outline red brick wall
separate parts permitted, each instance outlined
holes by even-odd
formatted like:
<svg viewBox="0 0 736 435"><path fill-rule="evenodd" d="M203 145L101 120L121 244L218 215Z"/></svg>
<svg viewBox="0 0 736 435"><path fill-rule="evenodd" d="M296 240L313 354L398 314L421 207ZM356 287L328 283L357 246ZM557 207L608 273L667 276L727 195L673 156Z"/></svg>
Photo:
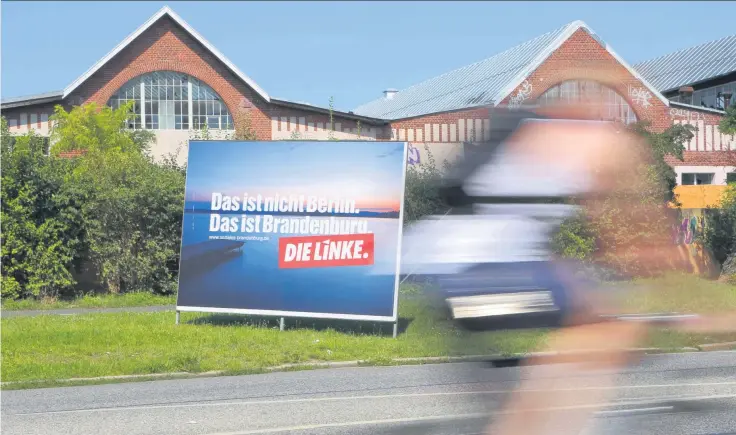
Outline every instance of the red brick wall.
<svg viewBox="0 0 736 435"><path fill-rule="evenodd" d="M674 124L690 125L698 129L694 133L693 137L685 146L686 151L695 152L691 155L704 154L708 154L714 151L728 151L733 150L736 146L733 135L722 135L718 126L722 118L722 115L705 110L686 108L678 106L672 106L669 112ZM704 157L710 159L713 157Z"/></svg>
<svg viewBox="0 0 736 435"><path fill-rule="evenodd" d="M638 89L644 92L649 92L643 84L630 73L603 47L584 29L579 29L537 69L526 79L531 86L531 92L527 99L534 100L550 88L562 82L570 80L593 80L613 89L625 98L636 114L638 119L649 121L653 130L660 131L666 129L671 123L668 107L651 92L648 100L649 105L636 103L630 94L631 89ZM506 104L523 88L523 82L501 104Z"/></svg>
<svg viewBox="0 0 736 435"><path fill-rule="evenodd" d="M736 138L732 135L723 135L718 127L722 116L710 111L673 106L669 112L674 124L689 124L697 128L692 139L686 143L682 161L670 157L666 160L673 166L736 166Z"/></svg>
<svg viewBox="0 0 736 435"><path fill-rule="evenodd" d="M271 140L271 125L267 107L268 103L238 78L224 65L170 18L164 16L106 64L69 96L69 100L75 104L80 100L86 103L93 102L104 106L112 94L128 81L143 74L158 71L173 71L188 74L204 82L220 95L237 122L241 114L250 113L252 125L260 139Z"/></svg>
<svg viewBox="0 0 736 435"><path fill-rule="evenodd" d="M16 123L17 127L10 129L11 134L25 131L29 128L33 129L43 134L47 132L48 127L42 119L44 115L49 117L53 115L55 105L47 103L45 104L41 104L16 108L6 109L2 109L2 116L5 117L10 125L13 119ZM21 114L25 114L26 116L25 124L21 125ZM31 123L31 115L36 115L36 123Z"/></svg>

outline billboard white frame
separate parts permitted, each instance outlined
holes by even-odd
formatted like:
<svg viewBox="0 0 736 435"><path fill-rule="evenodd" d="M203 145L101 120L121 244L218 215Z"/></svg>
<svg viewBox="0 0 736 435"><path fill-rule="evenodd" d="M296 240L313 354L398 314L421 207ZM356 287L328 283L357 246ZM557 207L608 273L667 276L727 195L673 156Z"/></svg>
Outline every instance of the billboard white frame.
<svg viewBox="0 0 736 435"><path fill-rule="evenodd" d="M398 314L398 303L400 280L402 245L403 231L404 205L406 185L408 142L395 142L403 144L403 166L402 183L400 199L399 221L394 290L393 316L385 316L358 315L337 313L322 313L274 310L246 309L210 307L185 306L179 305L179 293L177 288L176 324L180 324L180 312L191 312L214 313L251 315L280 317L280 329L284 330L284 319L288 317L293 318L303 318L328 319L385 322L394 322L393 337L397 336ZM323 141L285 140L280 142L327 142ZM392 141L338 141L342 142L364 142L368 143L383 142L394 142ZM192 142L223 142L215 140L197 140ZM268 141L242 141L245 146L249 143ZM183 244L184 222L182 222L182 246ZM181 277L181 263L178 276ZM189 164L186 171L188 176Z"/></svg>

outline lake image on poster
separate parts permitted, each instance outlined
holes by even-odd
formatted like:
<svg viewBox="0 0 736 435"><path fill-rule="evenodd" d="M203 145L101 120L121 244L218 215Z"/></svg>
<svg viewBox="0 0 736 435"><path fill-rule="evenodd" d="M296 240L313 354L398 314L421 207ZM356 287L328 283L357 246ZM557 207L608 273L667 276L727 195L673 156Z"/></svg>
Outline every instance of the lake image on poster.
<svg viewBox="0 0 736 435"><path fill-rule="evenodd" d="M396 319L397 274L376 274L374 270L396 270L400 245L405 163L405 142L277 142L191 141L189 147L177 308L184 310L250 312L265 314L326 317Z"/></svg>

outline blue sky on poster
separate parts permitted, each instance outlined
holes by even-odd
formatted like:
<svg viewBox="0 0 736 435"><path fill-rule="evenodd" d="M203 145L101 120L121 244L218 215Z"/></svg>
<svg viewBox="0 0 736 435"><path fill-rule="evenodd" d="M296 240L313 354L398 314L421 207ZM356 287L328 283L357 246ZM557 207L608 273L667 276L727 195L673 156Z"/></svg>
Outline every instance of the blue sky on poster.
<svg viewBox="0 0 736 435"><path fill-rule="evenodd" d="M213 192L242 198L246 192L249 197L298 195L322 197L329 199L355 200L359 207L374 209L388 208L398 210L402 192L404 167L404 144L393 142L371 142L369 147L365 142L288 142L239 144L227 141L192 142L190 149L187 177L187 200L209 201Z"/></svg>
<svg viewBox="0 0 736 435"><path fill-rule="evenodd" d="M324 106L333 95L337 109L352 109L381 95L382 90L391 87L401 89L452 69L480 60L574 20L581 19L588 24L631 64L734 33L733 20L736 15L736 2L293 2L6 2L1 5L1 93L4 98L58 90L65 87L166 3L219 49L272 96Z"/></svg>

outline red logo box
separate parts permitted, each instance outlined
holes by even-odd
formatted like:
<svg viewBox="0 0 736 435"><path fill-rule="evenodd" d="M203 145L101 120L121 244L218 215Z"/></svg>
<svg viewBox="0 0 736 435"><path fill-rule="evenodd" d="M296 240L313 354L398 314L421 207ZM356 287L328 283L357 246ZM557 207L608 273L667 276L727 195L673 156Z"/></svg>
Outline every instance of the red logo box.
<svg viewBox="0 0 736 435"><path fill-rule="evenodd" d="M284 237L279 239L279 268L284 269L325 267L374 265L374 233L360 234L297 237Z"/></svg>

